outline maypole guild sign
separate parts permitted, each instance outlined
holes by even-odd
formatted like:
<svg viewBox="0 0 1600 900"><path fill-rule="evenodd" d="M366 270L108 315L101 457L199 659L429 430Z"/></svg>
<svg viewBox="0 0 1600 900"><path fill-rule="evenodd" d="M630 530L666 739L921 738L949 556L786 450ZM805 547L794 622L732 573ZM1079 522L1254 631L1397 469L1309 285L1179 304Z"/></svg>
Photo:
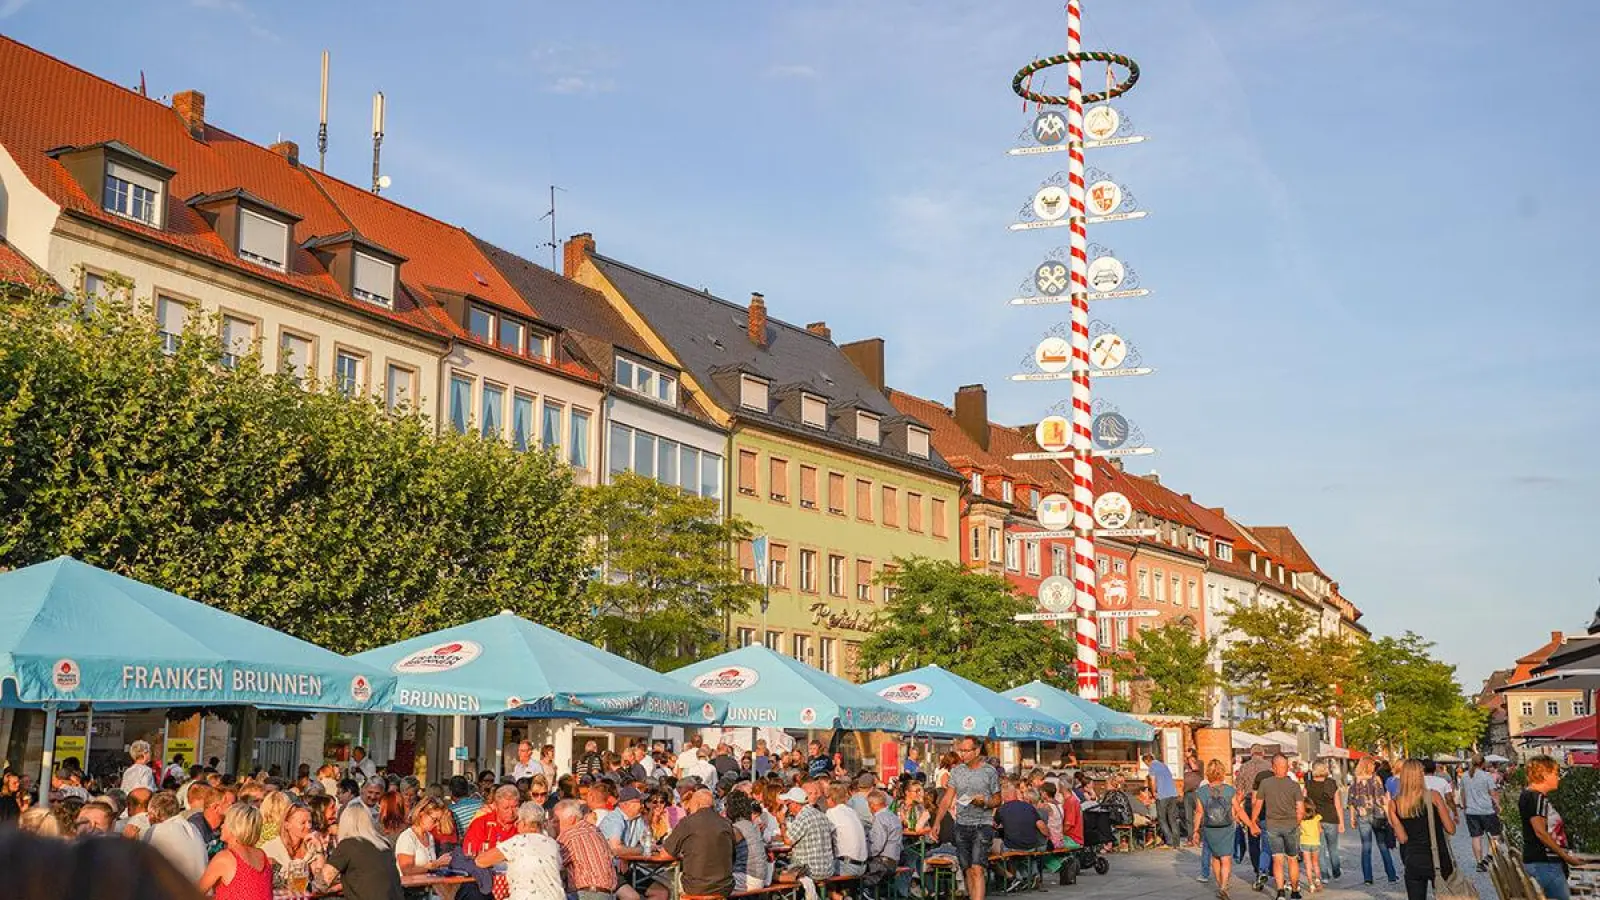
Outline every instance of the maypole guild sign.
<svg viewBox="0 0 1600 900"><path fill-rule="evenodd" d="M1037 595L1040 606L1050 613L1069 613L1076 607L1075 588L1072 580L1064 576L1053 575L1041 581Z"/></svg>
<svg viewBox="0 0 1600 900"><path fill-rule="evenodd" d="M1087 139L1095 141L1104 141L1115 135L1121 125L1121 115L1107 103L1088 108L1084 115L1084 132Z"/></svg>
<svg viewBox="0 0 1600 900"><path fill-rule="evenodd" d="M1045 110L1036 117L1031 128L1034 138L1040 145L1053 146L1063 143L1067 135L1067 124L1064 116L1056 110Z"/></svg>
<svg viewBox="0 0 1600 900"><path fill-rule="evenodd" d="M1065 293L1069 285L1069 270L1065 263L1058 260L1048 259L1036 267L1034 274L1034 285L1041 295L1049 297L1056 297Z"/></svg>
<svg viewBox="0 0 1600 900"><path fill-rule="evenodd" d="M1107 412L1094 417L1091 428L1094 445L1100 450L1112 450L1122 446L1128 439L1131 433L1131 426L1127 419L1119 413Z"/></svg>
<svg viewBox="0 0 1600 900"><path fill-rule="evenodd" d="M1086 200L1090 214L1094 216L1105 216L1113 213L1122 206L1123 200L1122 188L1114 182L1109 180L1102 180L1090 185L1087 191Z"/></svg>
<svg viewBox="0 0 1600 900"><path fill-rule="evenodd" d="M1037 191L1033 199L1033 211L1040 221L1051 222L1063 219L1070 212L1067 191L1061 186L1052 184L1044 187ZM1120 188L1118 194L1118 204L1120 205Z"/></svg>
<svg viewBox="0 0 1600 900"><path fill-rule="evenodd" d="M1063 530L1069 528L1073 519L1073 509L1070 499L1063 494L1053 493L1042 498L1036 511L1036 517L1041 527L1052 530Z"/></svg>
<svg viewBox="0 0 1600 900"><path fill-rule="evenodd" d="M1112 256L1099 256L1089 262L1086 273L1088 283L1094 293L1114 293L1122 284L1126 276L1126 267L1121 261Z"/></svg>
<svg viewBox="0 0 1600 900"><path fill-rule="evenodd" d="M1036 425L1035 434L1035 441L1044 451L1054 453L1065 452L1070 446L1070 424L1066 418L1058 415L1045 418Z"/></svg>
<svg viewBox="0 0 1600 900"><path fill-rule="evenodd" d="M1090 362L1096 369L1113 370L1121 366L1127 356L1129 346L1118 334L1108 332L1100 335L1092 341L1089 352Z"/></svg>
<svg viewBox="0 0 1600 900"><path fill-rule="evenodd" d="M1049 373L1059 373L1066 370L1070 364L1071 356L1071 345L1066 339L1058 337L1047 337L1036 346L1035 355L1035 363L1042 372Z"/></svg>
<svg viewBox="0 0 1600 900"><path fill-rule="evenodd" d="M1132 519L1133 511L1131 503L1126 496L1118 492L1109 492L1097 496L1093 508L1093 513L1096 524L1102 528L1111 529L1122 529Z"/></svg>

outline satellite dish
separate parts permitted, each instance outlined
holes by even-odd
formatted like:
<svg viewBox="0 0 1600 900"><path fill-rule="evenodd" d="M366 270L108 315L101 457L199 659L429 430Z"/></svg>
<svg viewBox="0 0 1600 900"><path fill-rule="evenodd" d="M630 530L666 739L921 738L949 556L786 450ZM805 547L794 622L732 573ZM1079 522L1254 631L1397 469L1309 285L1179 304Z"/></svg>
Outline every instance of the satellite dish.
<svg viewBox="0 0 1600 900"><path fill-rule="evenodd" d="M377 179L377 184L380 189L388 189L392 183L392 179L386 175L382 175Z"/></svg>

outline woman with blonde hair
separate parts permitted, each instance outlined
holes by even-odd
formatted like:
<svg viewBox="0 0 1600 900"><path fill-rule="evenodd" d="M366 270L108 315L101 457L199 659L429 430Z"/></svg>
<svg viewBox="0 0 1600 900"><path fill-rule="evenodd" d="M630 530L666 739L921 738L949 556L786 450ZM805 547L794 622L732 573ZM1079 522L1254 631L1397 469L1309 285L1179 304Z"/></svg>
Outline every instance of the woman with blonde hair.
<svg viewBox="0 0 1600 900"><path fill-rule="evenodd" d="M396 863L402 876L413 875L427 875L448 866L453 858L448 853L439 855L433 833L438 827L442 818L451 818L448 809L440 802L431 798L424 798L412 809L410 826L399 833L395 841L394 850Z"/></svg>
<svg viewBox="0 0 1600 900"><path fill-rule="evenodd" d="M284 791L273 791L262 799L259 807L262 817L261 837L258 846L263 846L278 835L284 816L294 804L294 799Z"/></svg>
<svg viewBox="0 0 1600 900"><path fill-rule="evenodd" d="M1228 769L1221 760L1213 758L1204 767L1205 782L1194 793L1194 838L1210 855L1210 875L1217 887L1217 894L1220 900L1228 900L1236 829L1248 820L1243 810L1241 798L1233 785L1227 783Z"/></svg>
<svg viewBox="0 0 1600 900"><path fill-rule="evenodd" d="M1449 878L1455 867L1449 851L1448 841L1455 828L1453 817L1440 814L1444 808L1444 799L1439 793L1426 787L1422 762L1413 759L1405 761L1399 776L1399 792L1388 808L1388 819L1400 844L1407 900L1426 900L1429 885L1437 878ZM1439 871L1435 871L1433 861L1436 854L1439 861Z"/></svg>
<svg viewBox="0 0 1600 900"><path fill-rule="evenodd" d="M236 802L227 809L221 828L221 838L225 848L211 859L197 885L202 892L214 891L215 900L272 900L273 867L267 856L258 846L262 825L262 815L256 807L246 802Z"/></svg>

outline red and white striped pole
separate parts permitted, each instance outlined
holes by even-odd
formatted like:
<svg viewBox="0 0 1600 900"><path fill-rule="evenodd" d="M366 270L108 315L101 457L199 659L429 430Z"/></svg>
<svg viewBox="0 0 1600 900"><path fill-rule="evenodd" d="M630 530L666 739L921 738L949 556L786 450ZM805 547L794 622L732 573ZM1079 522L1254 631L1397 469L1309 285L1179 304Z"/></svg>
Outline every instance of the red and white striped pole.
<svg viewBox="0 0 1600 900"><path fill-rule="evenodd" d="M1100 695L1093 505L1092 424L1089 348L1090 344L1087 269L1086 200L1082 66L1074 57L1081 52L1080 0L1067 0L1067 76L1069 85L1067 111L1068 192L1070 224L1071 353L1072 357L1071 399L1073 506L1073 576L1078 606L1076 623L1078 695L1085 699L1098 702Z"/></svg>

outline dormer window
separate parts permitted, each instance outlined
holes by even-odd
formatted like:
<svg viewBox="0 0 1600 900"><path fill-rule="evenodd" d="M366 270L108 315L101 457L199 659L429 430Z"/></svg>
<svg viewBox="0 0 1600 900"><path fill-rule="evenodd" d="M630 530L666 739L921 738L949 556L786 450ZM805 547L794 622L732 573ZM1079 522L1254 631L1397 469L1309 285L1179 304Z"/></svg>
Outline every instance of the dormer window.
<svg viewBox="0 0 1600 900"><path fill-rule="evenodd" d="M817 395L802 392L801 399L801 410L802 424L819 429L827 429L827 404L825 399Z"/></svg>
<svg viewBox="0 0 1600 900"><path fill-rule="evenodd" d="M485 344L493 344L494 326L494 314L485 308L480 306L471 306L468 312L467 321L467 331L472 337Z"/></svg>
<svg viewBox="0 0 1600 900"><path fill-rule="evenodd" d="M280 271L285 271L288 256L289 224L246 209L240 209L238 255L243 258Z"/></svg>
<svg viewBox="0 0 1600 900"><path fill-rule="evenodd" d="M1040 505L1041 495L1039 489L1035 488L1031 488L1029 492L1029 509L1036 511Z"/></svg>
<svg viewBox="0 0 1600 900"><path fill-rule="evenodd" d="M984 479L982 474L978 472L974 472L970 474L970 489L973 494L979 496L983 495L984 483Z"/></svg>
<svg viewBox="0 0 1600 900"><path fill-rule="evenodd" d="M930 459L930 432L926 429L913 425L907 425L907 451L911 456L923 459Z"/></svg>
<svg viewBox="0 0 1600 900"><path fill-rule="evenodd" d="M740 382L740 405L745 408L758 410L764 413L769 412L769 402L768 397L769 383L764 379L749 375L741 375Z"/></svg>
<svg viewBox="0 0 1600 900"><path fill-rule="evenodd" d="M162 200L165 187L164 182L145 173L115 162L107 162L103 198L103 205L107 211L157 228L161 227Z"/></svg>
<svg viewBox="0 0 1600 900"><path fill-rule="evenodd" d="M1215 550L1217 558L1224 561L1233 561L1233 549L1231 544L1219 541L1215 545Z"/></svg>
<svg viewBox="0 0 1600 900"><path fill-rule="evenodd" d="M619 356L615 358L615 378L617 386L670 406L676 406L677 378L673 375L623 357Z"/></svg>
<svg viewBox="0 0 1600 900"><path fill-rule="evenodd" d="M354 256L354 264L352 286L352 294L358 298L381 306L392 308L395 294L395 267L392 263L364 253L356 252Z"/></svg>
<svg viewBox="0 0 1600 900"><path fill-rule="evenodd" d="M165 226L167 195L174 170L121 142L113 140L82 147L64 146L46 152L57 161L90 199L98 196L105 212L159 229Z"/></svg>
<svg viewBox="0 0 1600 900"><path fill-rule="evenodd" d="M856 418L856 436L857 440L873 444L879 444L881 439L880 431L881 417L875 414L858 410Z"/></svg>
<svg viewBox="0 0 1600 900"><path fill-rule="evenodd" d="M1014 490L1012 482L1008 480L1002 480L1001 485L1001 497L1004 502L1009 503L1013 502L1014 496Z"/></svg>

